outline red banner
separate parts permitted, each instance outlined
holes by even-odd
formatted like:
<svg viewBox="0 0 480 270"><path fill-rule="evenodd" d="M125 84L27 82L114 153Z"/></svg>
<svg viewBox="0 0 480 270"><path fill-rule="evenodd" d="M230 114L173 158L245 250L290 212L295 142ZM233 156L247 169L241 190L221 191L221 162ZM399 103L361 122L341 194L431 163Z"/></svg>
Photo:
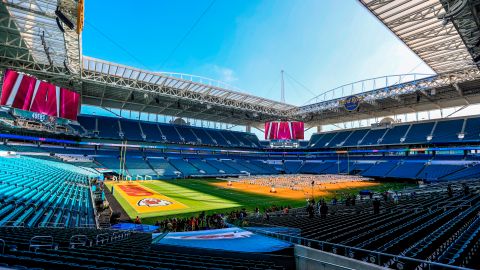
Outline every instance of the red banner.
<svg viewBox="0 0 480 270"><path fill-rule="evenodd" d="M80 101L80 95L70 90L56 86L50 83L39 80L31 76L25 75L12 70L6 70L4 78L0 101L0 105L26 110L52 116L76 120L78 113Z"/></svg>
<svg viewBox="0 0 480 270"><path fill-rule="evenodd" d="M265 123L265 140L290 140L295 139L297 140L304 139L304 123L296 121L273 121Z"/></svg>

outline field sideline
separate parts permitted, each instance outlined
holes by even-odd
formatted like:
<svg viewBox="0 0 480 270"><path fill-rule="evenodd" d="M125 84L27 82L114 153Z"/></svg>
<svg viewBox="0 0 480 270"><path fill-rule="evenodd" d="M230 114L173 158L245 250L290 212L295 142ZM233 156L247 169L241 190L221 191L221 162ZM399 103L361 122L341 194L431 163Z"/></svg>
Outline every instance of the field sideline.
<svg viewBox="0 0 480 270"><path fill-rule="evenodd" d="M251 212L258 206L261 210L274 205L289 205L293 207L300 207L305 205L306 198L296 198L294 199L250 192L233 188L231 189L223 187L227 182L215 179L183 179L179 180L164 180L121 182L105 182L110 191L114 185L114 196L131 218L134 219L138 214L142 219L143 223L148 224L153 224L156 220L165 218L169 216L181 217L194 215L202 211L209 213L229 212L235 209L245 208ZM410 184L400 183L386 183L374 182L375 184L367 187L363 187L344 189L338 189L327 194L323 194L322 198L329 199L335 197L335 192L340 193L358 194L358 190L368 189L374 191L382 191L390 189L398 190ZM166 201L171 204L167 206L162 206L160 211L158 207L139 206L140 199L154 197L159 200ZM127 192L131 193L131 189L125 189L125 185L131 187L140 186L139 190L134 189L134 192L141 192L133 199L125 193Z"/></svg>

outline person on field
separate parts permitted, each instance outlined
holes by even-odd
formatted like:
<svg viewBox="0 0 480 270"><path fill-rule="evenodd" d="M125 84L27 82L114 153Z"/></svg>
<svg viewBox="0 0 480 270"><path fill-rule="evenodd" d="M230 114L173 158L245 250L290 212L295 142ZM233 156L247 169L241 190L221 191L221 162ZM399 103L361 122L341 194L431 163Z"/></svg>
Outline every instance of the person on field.
<svg viewBox="0 0 480 270"><path fill-rule="evenodd" d="M467 184L465 183L462 184L462 185L464 192L465 196L469 195L470 194L470 190Z"/></svg>
<svg viewBox="0 0 480 270"><path fill-rule="evenodd" d="M453 197L453 190L451 184L448 184L447 189L448 198L449 196L450 198Z"/></svg>
<svg viewBox="0 0 480 270"><path fill-rule="evenodd" d="M325 219L328 213L328 207L326 203L322 203L322 205L320 207L320 215L322 219Z"/></svg>
<svg viewBox="0 0 480 270"><path fill-rule="evenodd" d="M142 224L140 219L139 216L136 216L135 222L133 223L138 224Z"/></svg>
<svg viewBox="0 0 480 270"><path fill-rule="evenodd" d="M309 203L306 210L307 210L307 211L309 218L313 218L314 216L314 208L312 204L313 203Z"/></svg>

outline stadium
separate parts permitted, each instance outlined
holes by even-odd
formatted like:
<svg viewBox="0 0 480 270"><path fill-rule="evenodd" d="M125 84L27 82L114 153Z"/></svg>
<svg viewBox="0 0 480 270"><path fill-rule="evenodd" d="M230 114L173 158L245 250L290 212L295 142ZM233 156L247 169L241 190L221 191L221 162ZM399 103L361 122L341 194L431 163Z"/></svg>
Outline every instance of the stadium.
<svg viewBox="0 0 480 270"><path fill-rule="evenodd" d="M1 0L0 9L0 269L386 269L480 269L480 114L473 109L480 103L480 0L353 0L432 70L433 74L410 73L365 79L317 93L300 106L285 101L284 71L281 72L281 102L245 92L223 82L199 76L175 72L159 72L84 55L85 44L82 39L86 16L84 0ZM432 114L440 111L440 117L419 118L420 113ZM341 124L369 120L367 125L357 126Z"/></svg>

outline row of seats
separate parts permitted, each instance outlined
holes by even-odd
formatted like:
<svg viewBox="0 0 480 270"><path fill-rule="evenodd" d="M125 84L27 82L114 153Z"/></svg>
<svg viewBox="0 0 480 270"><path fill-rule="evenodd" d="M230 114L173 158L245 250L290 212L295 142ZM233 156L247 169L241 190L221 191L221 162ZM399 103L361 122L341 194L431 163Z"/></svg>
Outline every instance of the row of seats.
<svg viewBox="0 0 480 270"><path fill-rule="evenodd" d="M357 157L353 156L348 159L343 158L339 159L334 157L320 157L315 160L287 160L277 165L277 171L283 172L289 174L301 173L312 174L355 174L367 177L380 178L390 178L411 179L424 180L429 182L438 181L446 181L470 179L479 178L480 166L478 162L469 160L462 157L454 156L429 156L383 157L379 156L369 157Z"/></svg>
<svg viewBox="0 0 480 270"><path fill-rule="evenodd" d="M277 174L278 172L273 165L261 160L225 159L175 158L153 157L142 158L144 157L133 157L127 156L125 164L126 172L134 178L138 175L143 177L147 176L165 178L213 176L238 175L245 174L257 175L272 174ZM95 158L96 162L105 167L119 173L121 166L120 159L116 156L103 156Z"/></svg>
<svg viewBox="0 0 480 270"><path fill-rule="evenodd" d="M131 141L161 142L166 143L199 145L233 147L256 148L262 147L257 137L252 133L223 130L210 129L188 126L176 125L133 120L108 117L81 116L78 117L78 121L83 127L85 131L79 135L91 136L106 139L125 139Z"/></svg>
<svg viewBox="0 0 480 270"><path fill-rule="evenodd" d="M5 251L0 250L0 267L20 268L25 267L39 269L152 269L160 270L175 269L198 269L202 270L213 269L225 269L250 270L270 269L274 270L291 269L295 267L292 251L285 255L261 254L256 253L250 254L241 254L230 252L223 252L205 249L199 249L151 244L152 234L130 232L125 238L121 232L111 230L81 229L58 229L0 228L0 239L4 240L6 244ZM42 236L49 241L54 243L55 249L47 242L45 246L32 248L29 240L36 236Z"/></svg>
<svg viewBox="0 0 480 270"><path fill-rule="evenodd" d="M480 118L471 118L448 120L443 120L424 122L409 124L395 124L391 127L371 128L364 128L353 130L338 131L326 133L313 134L308 145L309 148L324 148L347 147L381 145L416 144L429 144L469 142L480 142Z"/></svg>
<svg viewBox="0 0 480 270"><path fill-rule="evenodd" d="M94 212L90 194L88 178L96 176L91 170L87 170L68 164L46 160L20 156L0 156L0 226L25 226L29 227L46 226L76 227L83 226L95 226Z"/></svg>
<svg viewBox="0 0 480 270"><path fill-rule="evenodd" d="M442 155L378 156L374 155L342 157L334 156L321 156L308 160L295 159L277 160L267 157L250 158L246 159L241 157L205 155L201 156L189 154L153 152L149 151L129 150L125 164L126 172L133 177L139 175L143 177L147 176L167 178L213 176L248 174L256 175L285 173L290 174L300 173L315 174L359 174L367 177L413 179L430 181L446 181L476 178L480 170L477 155ZM120 153L116 150L101 150L73 149L42 147L23 145L1 145L0 149L11 151L29 152L34 158L55 161L61 161L61 155L82 153L82 159L96 159L85 163L80 162L76 165L94 168L104 167L119 173L122 166L118 157ZM51 156L50 153L60 152L59 156Z"/></svg>
<svg viewBox="0 0 480 270"><path fill-rule="evenodd" d="M480 238L480 182L465 182L470 188L469 194L465 194L461 183L451 185L454 194L450 197L446 194L447 185L435 185L433 190L428 187L399 193L399 199L396 203L392 200L386 201L380 199L380 213L374 213L371 200L361 200L357 197L355 206L348 206L340 201L336 206L329 205L329 213L326 218L319 217L309 218L305 208L292 209L288 215L280 213L273 215L268 219L249 217L250 226L259 226L286 227L300 229L301 236L308 239L316 240L374 251L418 259L477 269L480 263L478 249ZM427 269L427 265L421 265L417 262L400 259L394 261L383 257L382 265L388 268L401 269L397 263L402 263L403 269ZM371 253L354 250L348 256L361 260L371 260ZM323 250L335 249L324 244ZM316 243L312 241L311 246L316 247ZM411 195L414 190L416 195Z"/></svg>

